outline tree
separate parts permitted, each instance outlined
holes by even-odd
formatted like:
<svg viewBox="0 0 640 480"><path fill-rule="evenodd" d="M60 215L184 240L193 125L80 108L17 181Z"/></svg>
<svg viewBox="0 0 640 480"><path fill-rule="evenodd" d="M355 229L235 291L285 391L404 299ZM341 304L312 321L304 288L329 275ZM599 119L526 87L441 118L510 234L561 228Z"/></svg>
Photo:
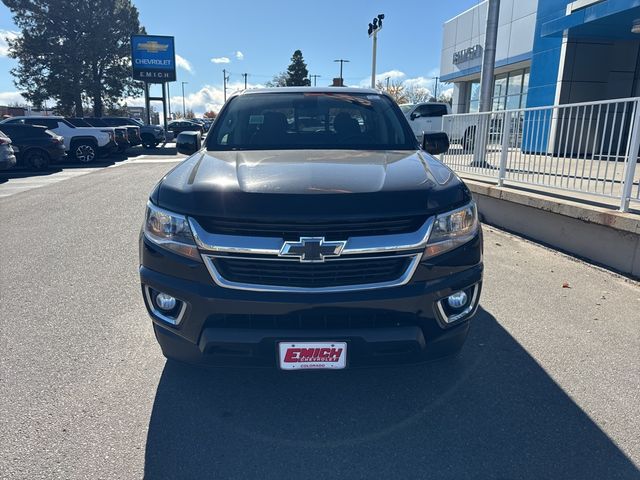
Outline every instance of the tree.
<svg viewBox="0 0 640 480"><path fill-rule="evenodd" d="M271 88L274 87L283 87L287 86L287 80L288 76L287 72L280 72L279 74L275 75L271 81L266 82L266 86Z"/></svg>
<svg viewBox="0 0 640 480"><path fill-rule="evenodd" d="M376 84L376 89L384 91L388 94L399 104L408 103L408 100L405 91L405 86L403 82L396 80L391 80L388 86L379 81Z"/></svg>
<svg viewBox="0 0 640 480"><path fill-rule="evenodd" d="M57 102L57 110L66 114L83 115L85 102L91 102L95 116L102 116L105 106L116 104L121 98L141 93L141 84L132 80L130 69L130 38L132 34L145 33L139 22L137 8L128 0L2 0L12 13L14 23L21 29L21 34L9 42L10 56L18 60L18 66L10 71L15 77L14 83L26 98L37 107L50 98Z"/></svg>
<svg viewBox="0 0 640 480"><path fill-rule="evenodd" d="M204 118L214 119L217 117L217 113L212 110L205 112L203 115Z"/></svg>
<svg viewBox="0 0 640 480"><path fill-rule="evenodd" d="M189 109L186 109L185 116L183 116L187 119L191 119L195 118L195 114L193 110L191 108L187 108Z"/></svg>
<svg viewBox="0 0 640 480"><path fill-rule="evenodd" d="M308 77L308 72L307 67L300 50L296 50L291 58L291 63L287 70L286 86L310 86L311 84L310 80Z"/></svg>
<svg viewBox="0 0 640 480"><path fill-rule="evenodd" d="M405 86L405 90L404 95L408 103L412 103L413 104L431 101L433 97L431 91L425 88L413 85Z"/></svg>

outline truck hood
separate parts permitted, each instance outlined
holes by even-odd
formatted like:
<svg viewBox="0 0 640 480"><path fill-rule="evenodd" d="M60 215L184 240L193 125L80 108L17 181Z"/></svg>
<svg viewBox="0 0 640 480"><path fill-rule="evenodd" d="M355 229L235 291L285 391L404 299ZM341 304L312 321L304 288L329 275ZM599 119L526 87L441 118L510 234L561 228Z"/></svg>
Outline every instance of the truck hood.
<svg viewBox="0 0 640 480"><path fill-rule="evenodd" d="M192 215L251 215L271 210L277 215L288 212L305 212L309 215L327 215L343 213L358 214L373 208L392 214L422 213L452 208L469 200L470 196L465 186L447 167L423 152L342 150L270 150L266 151L200 151L183 162L162 179L152 197L152 201L169 210Z"/></svg>

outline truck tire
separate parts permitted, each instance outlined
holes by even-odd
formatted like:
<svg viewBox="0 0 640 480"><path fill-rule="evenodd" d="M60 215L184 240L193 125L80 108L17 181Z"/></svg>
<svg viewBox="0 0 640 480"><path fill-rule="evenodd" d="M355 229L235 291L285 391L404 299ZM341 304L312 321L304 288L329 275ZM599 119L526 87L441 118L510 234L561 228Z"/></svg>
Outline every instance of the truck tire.
<svg viewBox="0 0 640 480"><path fill-rule="evenodd" d="M473 152L475 144L475 137L476 131L475 126L467 128L463 136L462 141L463 153L469 153Z"/></svg>
<svg viewBox="0 0 640 480"><path fill-rule="evenodd" d="M156 147L158 143L152 135L148 134L143 134L141 140L142 138L142 143L145 148L152 149Z"/></svg>
<svg viewBox="0 0 640 480"><path fill-rule="evenodd" d="M80 163L89 163L95 160L98 155L97 148L96 144L88 140L79 140L72 143L71 150L73 157Z"/></svg>
<svg viewBox="0 0 640 480"><path fill-rule="evenodd" d="M48 153L42 150L38 149L32 149L27 151L24 157L24 161L27 166L31 169L39 171L48 169L50 162L50 158Z"/></svg>

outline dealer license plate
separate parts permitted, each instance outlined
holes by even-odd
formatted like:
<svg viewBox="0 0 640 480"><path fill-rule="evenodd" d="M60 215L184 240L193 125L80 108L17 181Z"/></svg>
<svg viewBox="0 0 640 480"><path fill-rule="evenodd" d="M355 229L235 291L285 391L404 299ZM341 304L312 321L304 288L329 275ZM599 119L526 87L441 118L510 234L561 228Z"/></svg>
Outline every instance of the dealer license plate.
<svg viewBox="0 0 640 480"><path fill-rule="evenodd" d="M347 344L343 342L282 342L279 345L279 364L281 369L286 370L321 369L344 369L346 366Z"/></svg>

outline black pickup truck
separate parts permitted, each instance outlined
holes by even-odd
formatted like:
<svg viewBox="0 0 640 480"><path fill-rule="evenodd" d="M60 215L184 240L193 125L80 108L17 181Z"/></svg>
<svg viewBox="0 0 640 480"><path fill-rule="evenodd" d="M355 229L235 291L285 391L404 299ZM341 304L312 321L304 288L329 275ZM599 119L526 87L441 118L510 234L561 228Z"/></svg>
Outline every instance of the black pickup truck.
<svg viewBox="0 0 640 480"><path fill-rule="evenodd" d="M178 151L191 155L161 179L151 193L140 238L140 273L142 294L164 356L182 361L210 365L272 366L287 370L332 369L392 363L414 363L459 352L478 306L482 282L482 235L475 204L466 185L449 169L432 156L449 148L446 134L426 134L420 146L401 111L391 98L375 90L309 87L250 90L233 97L224 105L203 146L198 133L181 133L177 141Z"/></svg>

